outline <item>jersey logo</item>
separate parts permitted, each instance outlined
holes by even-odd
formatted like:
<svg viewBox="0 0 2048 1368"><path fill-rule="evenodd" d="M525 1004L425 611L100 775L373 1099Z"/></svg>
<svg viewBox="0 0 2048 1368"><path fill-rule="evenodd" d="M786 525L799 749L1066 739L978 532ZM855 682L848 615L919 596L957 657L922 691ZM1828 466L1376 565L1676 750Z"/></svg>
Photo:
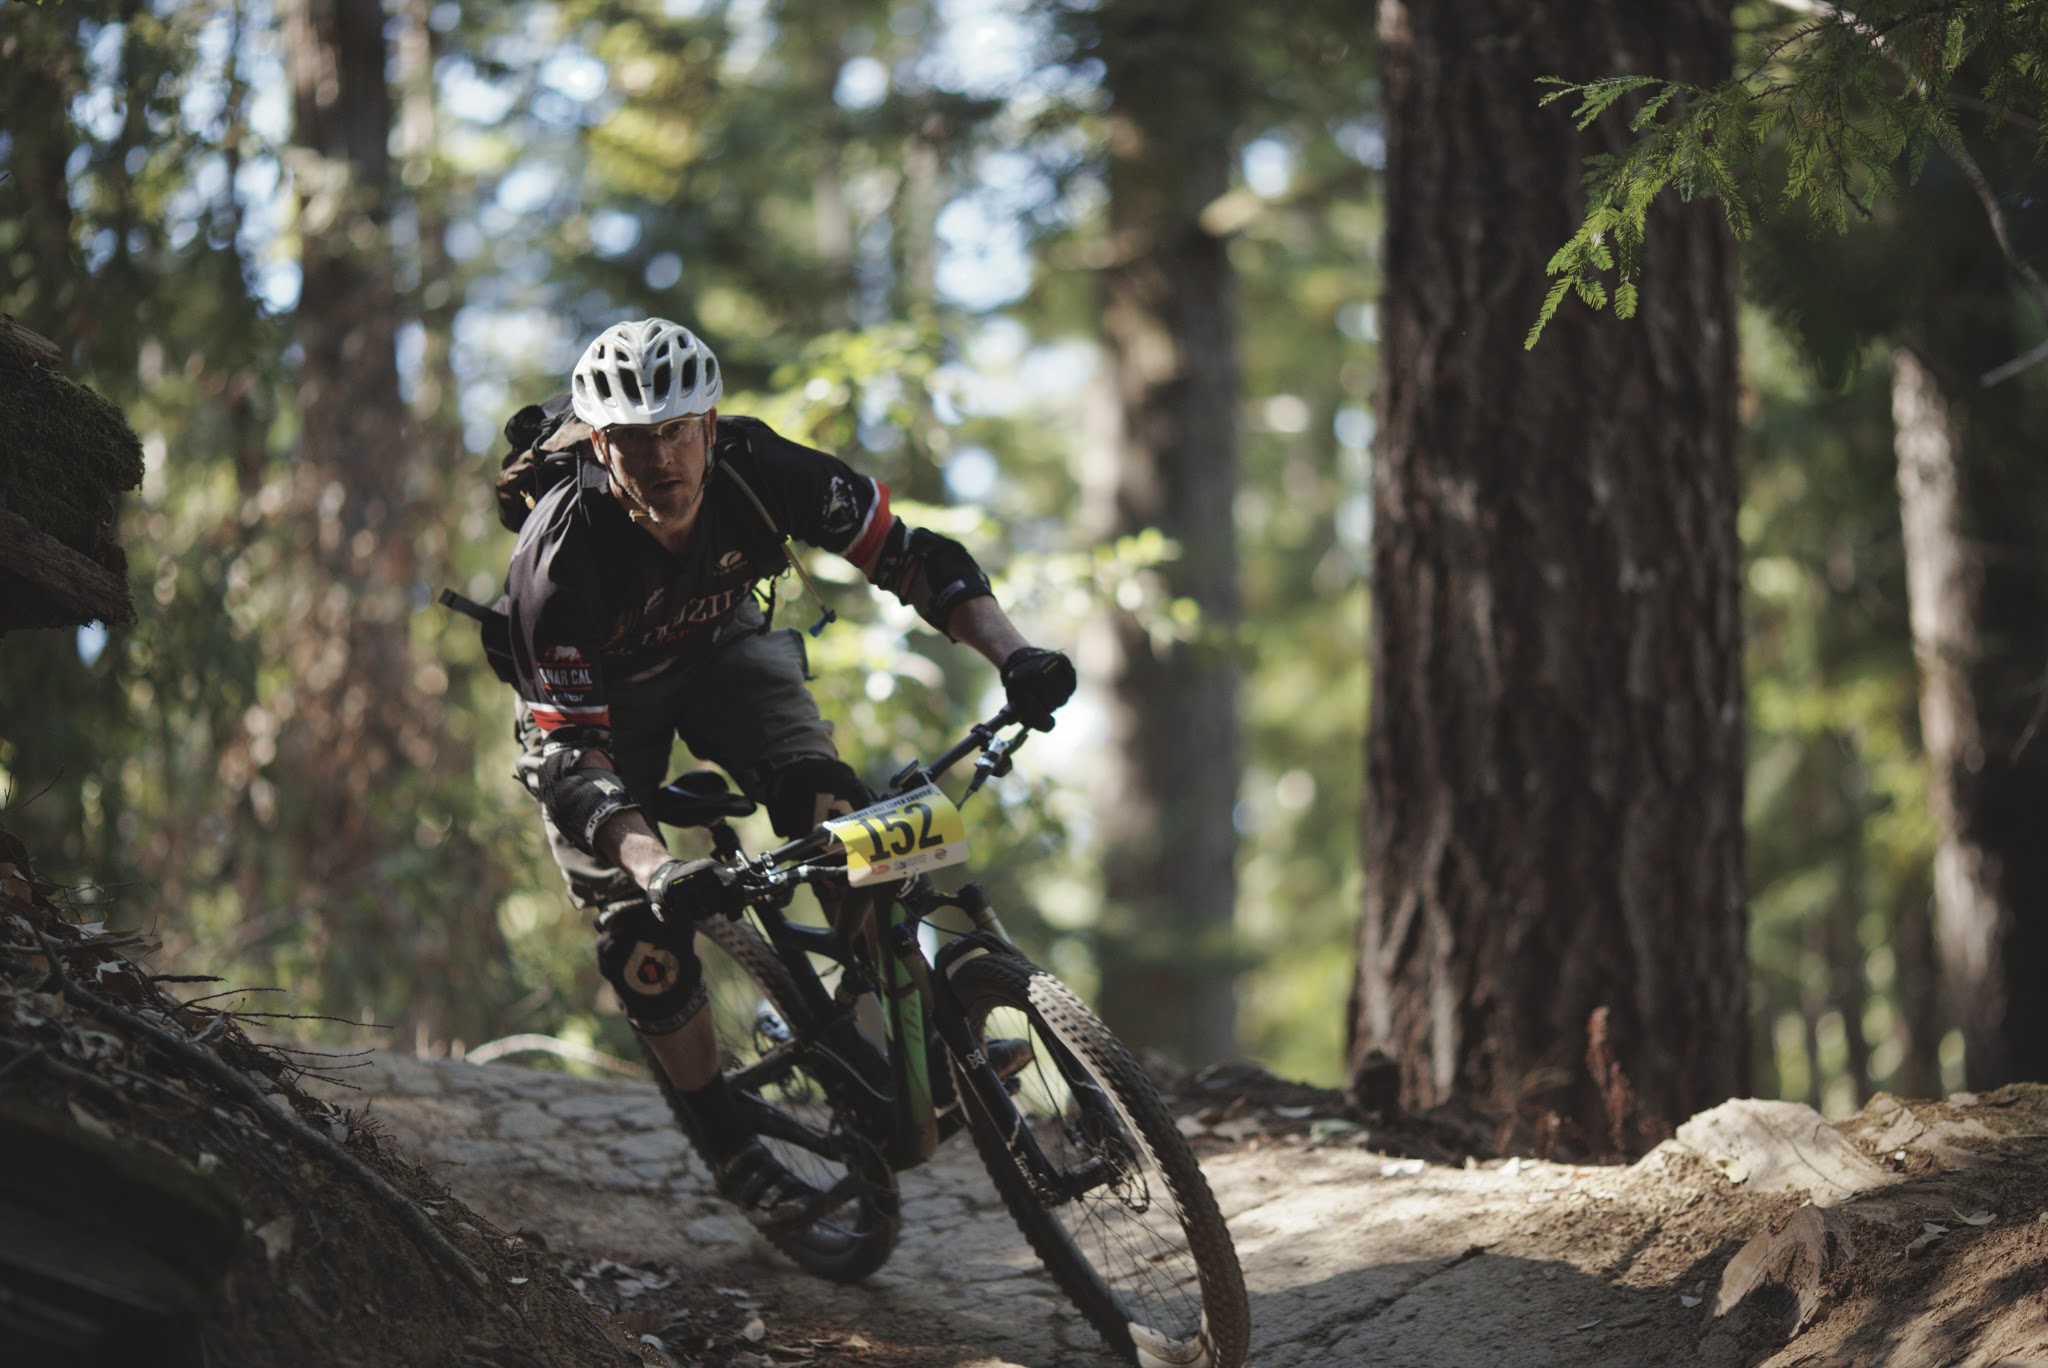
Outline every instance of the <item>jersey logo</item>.
<svg viewBox="0 0 2048 1368"><path fill-rule="evenodd" d="M745 553L739 550L729 550L718 559L717 566L721 572L730 572L741 567L745 560Z"/></svg>
<svg viewBox="0 0 2048 1368"><path fill-rule="evenodd" d="M820 519L820 528L827 534L849 533L854 528L859 512L852 488L844 478L834 475L830 481Z"/></svg>
<svg viewBox="0 0 2048 1368"><path fill-rule="evenodd" d="M580 694L594 687L592 665L575 645L556 645L541 649L534 672L544 692L550 696L563 695L568 702L580 701Z"/></svg>

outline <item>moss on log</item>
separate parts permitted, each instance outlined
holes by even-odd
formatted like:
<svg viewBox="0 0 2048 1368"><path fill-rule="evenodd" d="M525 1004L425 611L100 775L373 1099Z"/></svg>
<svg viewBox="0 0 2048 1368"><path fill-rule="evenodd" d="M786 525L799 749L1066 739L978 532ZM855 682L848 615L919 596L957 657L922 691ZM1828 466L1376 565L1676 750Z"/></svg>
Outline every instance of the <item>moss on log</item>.
<svg viewBox="0 0 2048 1368"><path fill-rule="evenodd" d="M61 354L47 341L0 314L0 509L14 515L6 530L11 544L0 574L0 598L14 601L0 612L0 632L11 627L77 625L91 620L118 621L133 611L126 585L126 559L115 537L119 494L139 486L143 471L141 444L119 408L87 387L53 369ZM45 536L109 574L79 576L77 561L36 544L35 533Z"/></svg>

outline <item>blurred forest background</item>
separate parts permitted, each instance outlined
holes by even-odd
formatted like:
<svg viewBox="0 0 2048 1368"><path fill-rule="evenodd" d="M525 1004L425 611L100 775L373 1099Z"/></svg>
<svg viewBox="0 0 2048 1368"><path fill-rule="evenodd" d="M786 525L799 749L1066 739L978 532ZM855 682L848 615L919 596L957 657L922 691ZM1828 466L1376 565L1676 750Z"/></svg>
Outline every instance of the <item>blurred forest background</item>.
<svg viewBox="0 0 2048 1368"><path fill-rule="evenodd" d="M625 1038L511 771L510 695L485 669L472 624L431 606L440 585L491 598L510 548L488 493L511 409L556 391L587 338L617 319L660 313L700 329L728 370L727 412L754 413L888 482L907 516L974 547L1028 635L1074 652L1085 691L973 825L978 870L1025 949L1099 1002L1125 1039L1196 1064L1243 1054L1297 1079L1344 1082L1360 910L1387 134L1380 47L1366 5L1034 0L84 1L0 10L0 309L67 348L70 371L125 408L148 460L122 529L139 607L135 624L0 642L0 777L7 820L90 917L146 928L165 943L158 967L284 990L249 1007L377 1024L392 1043L440 1053L527 1031L625 1050ZM1878 1087L1922 1096L1964 1082L1963 1034L1941 1008L1933 943L1938 814L1911 619L1899 454L1914 392L1971 405L1978 376L2040 335L1965 177L1937 155L1916 183L1838 236L1787 210L1740 245L1740 576L1746 689L1747 1021L1750 1090L1848 1111ZM810 644L821 699L852 761L873 775L937 748L995 697L993 673L814 556L840 622ZM1975 450L1993 560L2011 572L2015 623L2048 595L2038 368L2005 381ZM2048 617L1986 634L2019 757L2048 701ZM2039 129L1992 130L1982 161L2025 228ZM1572 131L1533 85L1492 92L1504 119ZM1536 317L1540 287L1490 301L1516 336ZM1746 3L1734 15L1745 44L1787 15ZM1557 74L1584 80L1618 69L1593 50ZM817 615L785 586L785 625Z"/></svg>

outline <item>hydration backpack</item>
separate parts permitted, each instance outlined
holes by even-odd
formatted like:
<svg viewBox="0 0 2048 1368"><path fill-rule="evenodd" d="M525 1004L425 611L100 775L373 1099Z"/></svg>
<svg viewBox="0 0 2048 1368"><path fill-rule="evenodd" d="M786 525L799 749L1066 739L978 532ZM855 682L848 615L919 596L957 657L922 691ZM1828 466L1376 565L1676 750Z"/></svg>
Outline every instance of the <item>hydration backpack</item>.
<svg viewBox="0 0 2048 1368"><path fill-rule="evenodd" d="M590 440L592 428L574 416L568 391L540 403L523 406L508 419L503 430L509 446L494 481L499 520L508 531L517 532L544 493L566 479L582 478L601 486L605 479Z"/></svg>
<svg viewBox="0 0 2048 1368"><path fill-rule="evenodd" d="M508 419L503 429L510 448L501 460L494 488L500 522L509 531L518 532L543 495L566 479L579 479L595 490L608 488L608 478L591 442L591 427L574 416L568 391L540 403L524 406ZM439 595L439 603L478 622L486 657L494 673L508 685L514 682L509 619L500 606L480 604L447 587ZM785 558L821 610L820 619L808 629L813 638L837 618L798 559L788 538L746 481L728 463L720 462L715 469L732 480L781 546ZM765 608L773 616L774 590L771 583Z"/></svg>
<svg viewBox="0 0 2048 1368"><path fill-rule="evenodd" d="M499 520L508 531L517 533L544 494L566 479L581 479L601 488L607 480L590 439L591 427L574 417L568 391L540 403L523 406L508 419L503 428L509 446L493 482ZM514 683L509 620L500 606L480 604L447 587L439 595L439 603L478 622L486 657L494 673L507 684Z"/></svg>

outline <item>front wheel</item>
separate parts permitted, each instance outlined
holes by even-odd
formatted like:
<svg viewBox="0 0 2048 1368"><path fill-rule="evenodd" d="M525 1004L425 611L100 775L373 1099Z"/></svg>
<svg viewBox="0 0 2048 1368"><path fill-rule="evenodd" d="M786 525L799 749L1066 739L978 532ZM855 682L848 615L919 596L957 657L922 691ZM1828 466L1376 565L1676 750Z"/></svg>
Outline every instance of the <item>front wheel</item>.
<svg viewBox="0 0 2048 1368"><path fill-rule="evenodd" d="M948 977L977 1042L1020 1037L1030 1044L1030 1061L1010 1078L1015 1115L999 1115L958 1077L976 1146L1004 1202L1051 1275L1113 1349L1145 1368L1241 1368L1247 1351L1250 1310L1232 1239L1193 1154L1141 1068L1095 1015L1055 978L1013 953L987 953L957 961ZM1014 1119L1021 1117L1045 1162L1033 1164L1021 1137L1013 1141Z"/></svg>
<svg viewBox="0 0 2048 1368"><path fill-rule="evenodd" d="M882 1073L881 1058L847 1058L848 1052L868 1047L856 1039L838 1050L820 1041L821 1024L811 1020L790 971L751 925L719 918L700 924L697 946L704 970L722 1072L744 1117L778 1160L796 1176L824 1194L817 1218L799 1229L763 1231L769 1241L808 1272L836 1281L853 1282L879 1269L894 1249L900 1226L900 1204L894 1173L879 1147L863 1135L855 1119L859 1091ZM642 1050L679 1126L703 1154L690 1117L659 1063L643 1044Z"/></svg>

